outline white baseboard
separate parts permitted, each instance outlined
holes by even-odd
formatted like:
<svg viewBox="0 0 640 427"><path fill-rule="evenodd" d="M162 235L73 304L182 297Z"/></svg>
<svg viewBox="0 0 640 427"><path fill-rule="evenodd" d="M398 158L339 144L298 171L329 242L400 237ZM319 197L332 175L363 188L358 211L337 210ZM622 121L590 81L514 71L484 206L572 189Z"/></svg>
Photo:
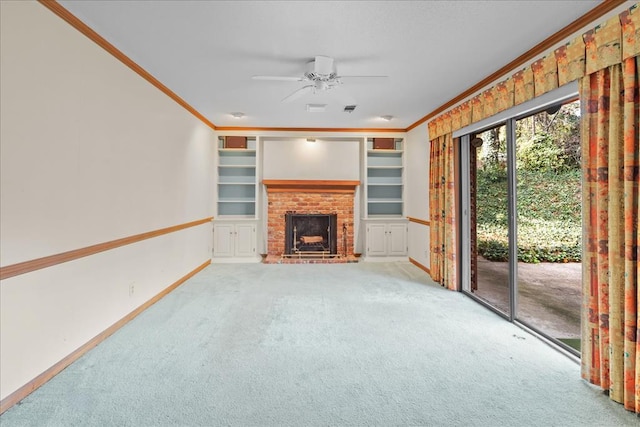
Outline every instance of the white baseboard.
<svg viewBox="0 0 640 427"><path fill-rule="evenodd" d="M214 264L221 264L242 263L258 263L262 261L262 257L213 257L211 261Z"/></svg>
<svg viewBox="0 0 640 427"><path fill-rule="evenodd" d="M361 259L361 260L367 262L386 262L409 261L409 257L408 256L396 257L388 257L382 256L378 257L366 256Z"/></svg>

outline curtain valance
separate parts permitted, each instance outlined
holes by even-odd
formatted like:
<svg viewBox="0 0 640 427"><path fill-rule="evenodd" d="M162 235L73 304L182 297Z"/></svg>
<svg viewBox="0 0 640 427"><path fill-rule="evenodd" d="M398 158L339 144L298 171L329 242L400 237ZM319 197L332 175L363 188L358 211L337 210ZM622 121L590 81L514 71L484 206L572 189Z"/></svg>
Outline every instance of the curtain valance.
<svg viewBox="0 0 640 427"><path fill-rule="evenodd" d="M618 64L628 58L640 55L640 8L638 2L630 8L562 46L501 82L437 117L428 123L429 135L430 140L457 130L527 101L580 78L594 73L611 65Z"/></svg>

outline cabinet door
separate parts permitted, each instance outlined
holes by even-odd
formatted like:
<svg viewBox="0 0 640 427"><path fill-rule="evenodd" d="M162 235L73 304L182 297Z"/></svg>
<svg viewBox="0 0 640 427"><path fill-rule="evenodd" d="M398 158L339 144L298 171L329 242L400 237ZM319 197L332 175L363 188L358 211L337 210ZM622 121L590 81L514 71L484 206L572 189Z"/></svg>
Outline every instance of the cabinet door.
<svg viewBox="0 0 640 427"><path fill-rule="evenodd" d="M234 256L234 226L231 224L214 224L214 256L219 257L230 257Z"/></svg>
<svg viewBox="0 0 640 427"><path fill-rule="evenodd" d="M255 255L255 226L251 224L239 224L235 226L236 234L236 239L235 243L236 247L235 255L239 257L249 257Z"/></svg>
<svg viewBox="0 0 640 427"><path fill-rule="evenodd" d="M367 227L367 256L386 256L386 224L369 224Z"/></svg>
<svg viewBox="0 0 640 427"><path fill-rule="evenodd" d="M407 228L406 224L388 224L388 256L405 256L407 253Z"/></svg>

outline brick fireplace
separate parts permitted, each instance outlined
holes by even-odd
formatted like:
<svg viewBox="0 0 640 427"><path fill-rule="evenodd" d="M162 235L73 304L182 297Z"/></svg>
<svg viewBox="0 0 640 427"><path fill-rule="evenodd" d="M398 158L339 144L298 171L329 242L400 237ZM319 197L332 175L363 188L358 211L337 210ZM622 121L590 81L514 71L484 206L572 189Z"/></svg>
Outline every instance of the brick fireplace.
<svg viewBox="0 0 640 427"><path fill-rule="evenodd" d="M324 259L314 259L310 257L305 257L303 262L346 262L354 259L354 200L355 190L360 181L306 180L263 180L268 195L267 226L267 257L266 262L295 262L300 261L292 258L284 259L285 247L285 217L287 213L306 214L337 214L337 252L340 258Z"/></svg>

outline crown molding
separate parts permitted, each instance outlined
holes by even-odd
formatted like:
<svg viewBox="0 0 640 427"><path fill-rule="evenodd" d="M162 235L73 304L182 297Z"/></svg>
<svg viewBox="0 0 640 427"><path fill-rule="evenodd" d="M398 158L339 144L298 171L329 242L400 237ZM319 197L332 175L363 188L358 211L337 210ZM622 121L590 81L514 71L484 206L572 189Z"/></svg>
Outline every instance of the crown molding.
<svg viewBox="0 0 640 427"><path fill-rule="evenodd" d="M361 133L389 133L406 132L407 129L401 128L324 128L302 127L298 128L294 127L233 127L217 126L215 130L220 131L265 131L288 132L338 132Z"/></svg>
<svg viewBox="0 0 640 427"><path fill-rule="evenodd" d="M440 106L406 128L337 128L289 127L251 127L217 126L140 66L61 5L55 0L38 0L39 2L97 44L175 101L203 122L207 126L217 131L252 131L297 132L325 132L366 133L407 132L435 117L494 81L514 70L543 53L557 43L611 11L627 2L626 0L606 0L568 25L474 85Z"/></svg>
<svg viewBox="0 0 640 427"><path fill-rule="evenodd" d="M626 0L606 0L562 29L555 33L532 48L474 85L434 110L407 128L407 132L433 118L501 77L514 70L540 55L559 42L593 22L612 10L626 3Z"/></svg>
<svg viewBox="0 0 640 427"><path fill-rule="evenodd" d="M216 129L215 125L193 107L163 84L122 52L92 29L60 4L55 0L37 0L44 6L68 23L73 27L105 50L121 62L164 93L212 129Z"/></svg>

